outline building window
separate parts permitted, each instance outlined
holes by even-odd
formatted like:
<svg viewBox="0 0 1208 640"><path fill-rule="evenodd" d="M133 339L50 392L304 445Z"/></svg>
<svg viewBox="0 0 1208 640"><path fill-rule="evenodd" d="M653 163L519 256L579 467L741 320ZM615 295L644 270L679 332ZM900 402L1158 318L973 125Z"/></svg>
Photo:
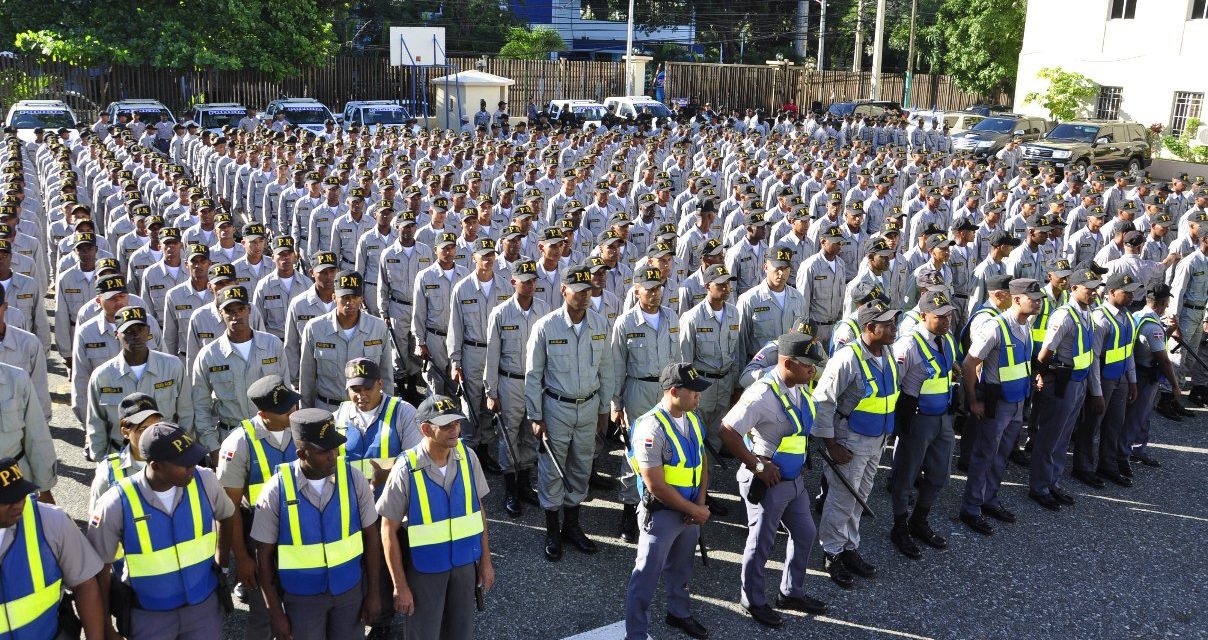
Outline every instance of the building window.
<svg viewBox="0 0 1208 640"><path fill-rule="evenodd" d="M1111 0L1111 10L1110 19L1131 19L1135 18L1135 13L1137 0Z"/></svg>
<svg viewBox="0 0 1208 640"><path fill-rule="evenodd" d="M1170 134L1178 137L1186 126L1189 119L1200 117L1204 97L1204 93L1182 92L1175 92L1170 125Z"/></svg>
<svg viewBox="0 0 1208 640"><path fill-rule="evenodd" d="M1189 18L1193 20L1200 19L1208 19L1208 1L1204 0L1193 0L1192 5L1191 14Z"/></svg>
<svg viewBox="0 0 1208 640"><path fill-rule="evenodd" d="M1112 86L1101 86L1096 109L1096 118L1110 120L1115 120L1119 118L1119 108L1122 96L1122 87Z"/></svg>

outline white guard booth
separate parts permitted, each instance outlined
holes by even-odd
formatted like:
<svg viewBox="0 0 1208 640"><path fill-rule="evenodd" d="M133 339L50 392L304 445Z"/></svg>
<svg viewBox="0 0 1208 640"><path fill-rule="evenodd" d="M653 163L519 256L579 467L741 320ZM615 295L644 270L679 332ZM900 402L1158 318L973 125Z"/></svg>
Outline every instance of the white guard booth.
<svg viewBox="0 0 1208 640"><path fill-rule="evenodd" d="M480 100L486 100L488 110L494 113L500 100L508 100L509 88L515 84L514 80L476 70L468 70L454 74L431 79L430 83L436 96L435 102L432 106L438 127L459 130L463 124L459 120L464 117L471 122L474 114L479 111Z"/></svg>

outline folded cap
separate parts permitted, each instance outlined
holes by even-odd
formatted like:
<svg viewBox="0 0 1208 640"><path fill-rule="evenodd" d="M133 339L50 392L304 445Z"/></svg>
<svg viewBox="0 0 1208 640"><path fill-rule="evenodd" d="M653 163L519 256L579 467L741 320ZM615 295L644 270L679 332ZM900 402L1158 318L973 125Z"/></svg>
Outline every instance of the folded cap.
<svg viewBox="0 0 1208 640"><path fill-rule="evenodd" d="M186 467L198 464L209 454L186 430L175 424L168 422L159 422L144 430L139 439L138 447L142 456L147 462L157 462Z"/></svg>
<svg viewBox="0 0 1208 640"><path fill-rule="evenodd" d="M119 403L119 419L133 425L138 425L154 415L161 415L154 398L146 393L136 392L125 396Z"/></svg>
<svg viewBox="0 0 1208 640"><path fill-rule="evenodd" d="M247 397L259 411L276 414L285 414L300 401L302 396L286 385L283 377L274 374L262 377L251 384L247 391Z"/></svg>
<svg viewBox="0 0 1208 640"><path fill-rule="evenodd" d="M659 378L662 389L667 390L675 388L680 388L698 392L703 391L711 386L711 382L701 375L689 362L672 362L663 367Z"/></svg>
<svg viewBox="0 0 1208 640"><path fill-rule="evenodd" d="M336 427L334 416L330 411L316 408L304 408L290 414L290 420L291 430L295 443L306 443L325 451L330 451L335 449L346 442L346 438Z"/></svg>

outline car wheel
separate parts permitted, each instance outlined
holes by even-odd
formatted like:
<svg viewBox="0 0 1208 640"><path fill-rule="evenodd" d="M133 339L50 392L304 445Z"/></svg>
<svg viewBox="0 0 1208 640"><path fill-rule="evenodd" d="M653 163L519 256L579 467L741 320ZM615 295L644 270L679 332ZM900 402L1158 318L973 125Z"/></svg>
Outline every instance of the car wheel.
<svg viewBox="0 0 1208 640"><path fill-rule="evenodd" d="M1127 173L1132 174L1138 174L1142 169L1142 161L1138 158L1133 158L1128 162L1127 169Z"/></svg>

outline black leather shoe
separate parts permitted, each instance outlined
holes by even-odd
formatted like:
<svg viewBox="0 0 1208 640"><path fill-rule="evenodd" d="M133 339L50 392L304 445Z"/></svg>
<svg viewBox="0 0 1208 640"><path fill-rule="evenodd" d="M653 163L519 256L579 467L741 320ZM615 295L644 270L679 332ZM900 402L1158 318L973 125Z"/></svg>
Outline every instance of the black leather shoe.
<svg viewBox="0 0 1208 640"><path fill-rule="evenodd" d="M1173 399L1171 403L1172 408L1182 417L1194 417L1196 414L1185 407L1176 399Z"/></svg>
<svg viewBox="0 0 1208 640"><path fill-rule="evenodd" d="M389 625L379 625L377 626L372 626L368 634L365 636L366 640L389 640L391 637L392 627Z"/></svg>
<svg viewBox="0 0 1208 640"><path fill-rule="evenodd" d="M850 589L854 587L855 583L855 577L838 555L825 554L824 567L832 580L839 586L845 589Z"/></svg>
<svg viewBox="0 0 1208 640"><path fill-rule="evenodd" d="M485 445L481 445L475 449L479 461L484 471L494 474L498 474L502 473L502 467L491 456L489 452L489 447Z"/></svg>
<svg viewBox="0 0 1208 640"><path fill-rule="evenodd" d="M877 572L877 568L873 565L863 560L857 550L852 549L843 551L839 556L844 564L855 574L862 577L871 579L876 577Z"/></svg>
<svg viewBox="0 0 1208 640"><path fill-rule="evenodd" d="M939 549L943 549L947 547L948 543L946 539L934 531L926 520L913 520L912 518L908 526L908 531L911 537L916 538L932 548Z"/></svg>
<svg viewBox="0 0 1208 640"><path fill-rule="evenodd" d="M707 629L693 617L680 618L667 613L665 620L667 625L680 630L690 637L700 639L705 639L709 637L709 633Z"/></svg>
<svg viewBox="0 0 1208 640"><path fill-rule="evenodd" d="M1057 501L1053 495L1034 492L1029 492L1028 497L1046 509L1057 512L1061 510L1061 504Z"/></svg>
<svg viewBox="0 0 1208 640"><path fill-rule="evenodd" d="M638 527L637 520L636 505L624 504L619 525L619 536L624 542L631 543L636 543L638 536Z"/></svg>
<svg viewBox="0 0 1208 640"><path fill-rule="evenodd" d="M1076 501L1073 495L1057 487L1050 487L1050 495L1062 505L1070 506L1074 505Z"/></svg>
<svg viewBox="0 0 1208 640"><path fill-rule="evenodd" d="M1133 483L1131 479L1117 471L1107 470L1100 470L1096 472L1098 476L1119 486L1124 487L1131 487Z"/></svg>
<svg viewBox="0 0 1208 640"><path fill-rule="evenodd" d="M958 470L962 472L968 472L969 468L969 462L965 460L958 459L957 466Z"/></svg>
<svg viewBox="0 0 1208 640"><path fill-rule="evenodd" d="M1014 513L1001 506L994 506L982 505L981 510L983 515L987 515L1001 522L1008 523L1012 523L1016 522L1016 517Z"/></svg>
<svg viewBox="0 0 1208 640"><path fill-rule="evenodd" d="M1123 476L1129 478L1134 478L1134 471L1132 465L1126 460L1120 460L1117 466L1118 473Z"/></svg>
<svg viewBox="0 0 1208 640"><path fill-rule="evenodd" d="M775 608L782 609L799 611L815 615L823 615L829 612L829 608L827 604L814 598L807 596L788 596L778 593L775 602Z"/></svg>
<svg viewBox="0 0 1208 640"><path fill-rule="evenodd" d="M1158 413L1170 420L1177 422L1182 422L1182 412L1177 409L1170 394L1163 394L1162 398L1160 399L1155 408Z"/></svg>
<svg viewBox="0 0 1208 640"><path fill-rule="evenodd" d="M517 475L509 473L504 476L505 488L504 508L508 516L514 518L520 517L523 511L517 491Z"/></svg>
<svg viewBox="0 0 1208 640"><path fill-rule="evenodd" d="M974 531L980 534L988 536L995 534L995 528L983 515L973 515L963 512L959 513L959 520L965 524Z"/></svg>
<svg viewBox="0 0 1208 640"><path fill-rule="evenodd" d="M560 531L559 514L557 510L545 510L546 520L546 533L544 551L546 559L553 562L561 560L563 556L563 550Z"/></svg>
<svg viewBox="0 0 1208 640"><path fill-rule="evenodd" d="M1078 470L1074 470L1071 474L1073 478L1092 488L1099 489L1103 488L1107 485L1102 478L1101 478L1094 472Z"/></svg>
<svg viewBox="0 0 1208 640"><path fill-rule="evenodd" d="M730 511L721 501L709 495L706 499L706 505L713 516L720 517L724 517L729 515Z"/></svg>
<svg viewBox="0 0 1208 640"><path fill-rule="evenodd" d="M1013 449L1008 457L1009 461L1023 467L1030 467L1030 455L1019 449Z"/></svg>
<svg viewBox="0 0 1208 640"><path fill-rule="evenodd" d="M589 487L593 489L608 491L617 490L620 484L615 480L602 475L594 469L589 479Z"/></svg>
<svg viewBox="0 0 1208 640"><path fill-rule="evenodd" d="M916 560L922 558L922 552L914 542L906 525L903 521L902 523L896 523L891 529L889 536L892 543L898 551L907 557Z"/></svg>
<svg viewBox="0 0 1208 640"><path fill-rule="evenodd" d="M758 607L744 606L744 608L752 617L757 622L769 628L779 628L783 626L784 620L782 616L768 605L764 605Z"/></svg>
<svg viewBox="0 0 1208 640"><path fill-rule="evenodd" d="M1152 468L1161 468L1161 463L1156 459L1143 452L1137 452L1130 455L1130 460L1135 461Z"/></svg>

